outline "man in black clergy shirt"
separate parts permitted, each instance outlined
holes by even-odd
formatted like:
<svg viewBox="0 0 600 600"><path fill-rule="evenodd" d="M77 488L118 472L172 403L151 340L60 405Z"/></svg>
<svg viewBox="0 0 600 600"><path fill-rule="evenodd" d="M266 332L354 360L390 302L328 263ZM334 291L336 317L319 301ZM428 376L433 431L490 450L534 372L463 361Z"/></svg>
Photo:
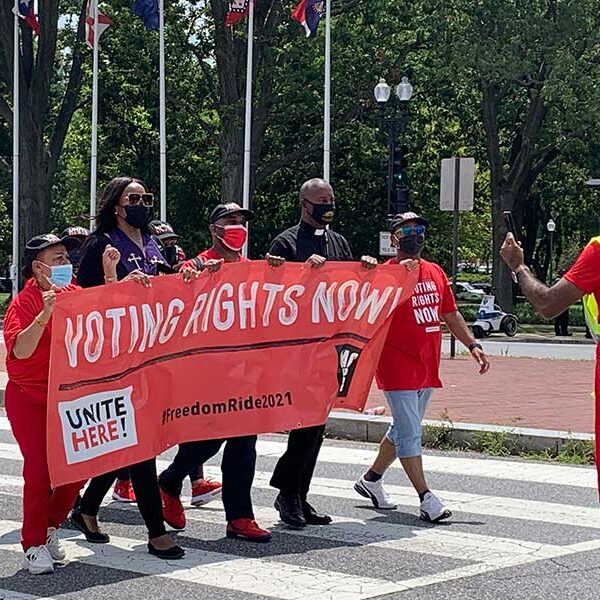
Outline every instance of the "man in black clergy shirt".
<svg viewBox="0 0 600 600"><path fill-rule="evenodd" d="M323 266L327 260L344 261L353 261L353 256L347 240L340 234L328 229L335 215L335 200L332 188L327 182L321 179L311 179L303 184L300 190L301 219L299 224L284 231L273 240L269 249L269 253L293 262L305 262L315 268ZM289 433L288 448L277 464L270 483L280 491L275 502L275 508L279 511L282 521L294 527L303 528L308 524L322 525L331 523L331 517L319 513L307 502L307 495L324 435L325 424L294 430ZM364 256L361 261L366 268L372 268L377 265L377 260Z"/></svg>

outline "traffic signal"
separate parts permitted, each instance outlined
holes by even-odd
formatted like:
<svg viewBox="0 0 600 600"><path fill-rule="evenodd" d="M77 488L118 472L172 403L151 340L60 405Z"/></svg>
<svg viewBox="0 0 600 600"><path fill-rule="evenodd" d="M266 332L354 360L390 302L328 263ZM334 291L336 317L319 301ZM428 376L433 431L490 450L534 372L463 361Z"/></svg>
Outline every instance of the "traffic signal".
<svg viewBox="0 0 600 600"><path fill-rule="evenodd" d="M406 168L407 166L407 159L408 149L406 145L401 145L399 146L394 146L393 151L392 176L392 188L398 190L408 188L408 177Z"/></svg>

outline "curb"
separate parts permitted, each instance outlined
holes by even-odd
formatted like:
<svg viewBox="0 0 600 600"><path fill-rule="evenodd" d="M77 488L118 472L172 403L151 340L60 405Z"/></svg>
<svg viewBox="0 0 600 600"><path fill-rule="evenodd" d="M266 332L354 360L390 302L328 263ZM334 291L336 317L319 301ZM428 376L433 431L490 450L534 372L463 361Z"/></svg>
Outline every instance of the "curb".
<svg viewBox="0 0 600 600"><path fill-rule="evenodd" d="M542 452L546 450L557 454L565 443L572 441L581 441L586 442L594 440L594 435L590 433L576 433L570 432L497 425L464 423L432 420L424 420L424 446L435 438L435 430L443 430L445 441L467 445L476 446L478 441L477 437L483 433L500 434L505 434L508 441L521 451L532 452ZM388 416L373 416L361 414L353 414L334 411L330 414L326 428L326 435L333 437L356 441L380 443L393 419Z"/></svg>

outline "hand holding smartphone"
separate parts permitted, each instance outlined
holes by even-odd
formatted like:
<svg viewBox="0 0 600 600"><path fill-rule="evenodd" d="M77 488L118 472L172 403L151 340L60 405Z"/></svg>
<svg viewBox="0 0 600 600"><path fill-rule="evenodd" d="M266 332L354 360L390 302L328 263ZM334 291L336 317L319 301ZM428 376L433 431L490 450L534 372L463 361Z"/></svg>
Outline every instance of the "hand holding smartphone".
<svg viewBox="0 0 600 600"><path fill-rule="evenodd" d="M503 213L507 230L508 233L511 233L517 240L517 235L514 220L511 211L504 211Z"/></svg>

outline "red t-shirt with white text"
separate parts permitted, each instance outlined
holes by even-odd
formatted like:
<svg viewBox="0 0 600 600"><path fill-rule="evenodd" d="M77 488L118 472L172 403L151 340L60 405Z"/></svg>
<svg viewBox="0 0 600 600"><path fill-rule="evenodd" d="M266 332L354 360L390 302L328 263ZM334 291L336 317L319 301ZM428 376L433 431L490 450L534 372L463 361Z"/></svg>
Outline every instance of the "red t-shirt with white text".
<svg viewBox="0 0 600 600"><path fill-rule="evenodd" d="M420 269L418 282L410 299L395 309L376 373L376 378L379 388L386 391L399 390L414 390L442 387L439 372L442 336L441 325L443 315L457 310L450 283L442 268L437 264L424 260L420 260ZM397 260L393 259L385 264L397 264Z"/></svg>

